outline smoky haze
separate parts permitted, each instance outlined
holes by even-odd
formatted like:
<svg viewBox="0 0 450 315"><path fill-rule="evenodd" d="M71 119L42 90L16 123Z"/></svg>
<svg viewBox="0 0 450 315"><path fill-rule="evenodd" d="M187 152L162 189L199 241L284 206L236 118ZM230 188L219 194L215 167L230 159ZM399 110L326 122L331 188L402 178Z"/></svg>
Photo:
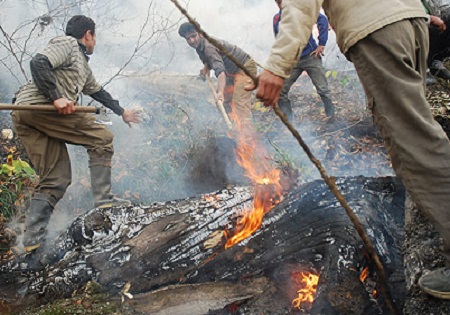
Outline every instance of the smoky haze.
<svg viewBox="0 0 450 315"><path fill-rule="evenodd" d="M10 102L12 94L31 77L29 71L29 59L53 37L62 34L68 19L75 14L83 14L92 17L96 21L97 45L90 61L95 77L125 107L139 107L143 109L144 123L130 128L113 114L108 114L106 119L112 121L111 129L115 135L115 154L113 168L113 191L135 202L148 203L155 201L182 198L224 187L227 182L234 184L247 184L232 162L232 146L226 135L223 121L213 105L212 93L204 81L198 80L197 75L202 65L195 52L177 33L178 26L186 20L169 0L138 1L63 0L33 1L2 0L0 4L0 24L4 33L0 50L0 96L3 102ZM273 0L191 0L180 2L199 23L208 34L235 44L245 50L260 64L264 64L274 40L272 25L272 17L279 10ZM87 158L84 148L70 147L73 175L73 183L56 210L51 222L56 232L71 221L71 217L89 210L92 206ZM333 32L330 32L329 41L326 47L324 62L326 69L337 70L340 74L353 71L353 67L339 52ZM298 161L312 167L295 141L283 150L285 154L297 157ZM304 126L297 125L306 138L314 139L315 133ZM356 100L357 111L365 112L364 96ZM375 175L364 170L354 170L347 175ZM310 82L304 85L304 93L315 94ZM93 103L89 97L84 97L79 101L85 105ZM318 173L312 169L308 175L312 178L318 178ZM381 170L380 174L390 173L386 170Z"/></svg>

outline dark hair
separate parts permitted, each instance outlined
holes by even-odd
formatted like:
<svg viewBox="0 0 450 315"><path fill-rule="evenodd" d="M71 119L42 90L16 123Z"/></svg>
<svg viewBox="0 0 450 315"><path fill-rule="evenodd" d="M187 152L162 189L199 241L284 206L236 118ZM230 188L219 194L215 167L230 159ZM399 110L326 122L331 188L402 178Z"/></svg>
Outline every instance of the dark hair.
<svg viewBox="0 0 450 315"><path fill-rule="evenodd" d="M198 32L197 31L195 27L192 23L188 22L184 22L186 23L181 24L178 32L181 37L185 37L186 34L194 32Z"/></svg>
<svg viewBox="0 0 450 315"><path fill-rule="evenodd" d="M66 35L74 37L78 39L82 38L87 31L90 30L93 35L95 32L95 22L90 18L83 15L74 15L68 22L66 28Z"/></svg>

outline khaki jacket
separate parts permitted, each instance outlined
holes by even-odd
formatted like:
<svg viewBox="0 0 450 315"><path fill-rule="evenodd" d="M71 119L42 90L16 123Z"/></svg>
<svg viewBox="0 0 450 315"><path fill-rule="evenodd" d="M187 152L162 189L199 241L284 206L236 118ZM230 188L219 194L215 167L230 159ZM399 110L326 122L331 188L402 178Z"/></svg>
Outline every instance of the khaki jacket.
<svg viewBox="0 0 450 315"><path fill-rule="evenodd" d="M427 18L424 8L419 0L283 0L283 16L280 23L280 31L272 48L271 53L265 65L266 69L277 75L285 78L289 77L291 70L297 62L303 47L307 44L313 25L316 21L321 7L323 7L331 25L336 33L338 46L344 54L360 40L389 24L409 18Z"/></svg>

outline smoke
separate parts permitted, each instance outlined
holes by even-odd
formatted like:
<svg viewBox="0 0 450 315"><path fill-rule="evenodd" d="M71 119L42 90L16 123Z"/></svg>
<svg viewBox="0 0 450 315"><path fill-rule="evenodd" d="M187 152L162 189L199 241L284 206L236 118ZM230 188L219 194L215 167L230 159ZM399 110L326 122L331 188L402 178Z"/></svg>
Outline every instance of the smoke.
<svg viewBox="0 0 450 315"><path fill-rule="evenodd" d="M169 0L160 1L118 0L110 1L56 0L43 2L29 1L1 0L0 25L9 34L16 34L13 53L1 45L1 54L5 56L0 65L5 71L0 71L1 95L9 102L9 96L30 78L28 62L31 56L54 36L61 35L68 18L74 14L84 14L92 17L97 23L97 45L90 61L95 77L125 108L142 107L146 115L144 123L130 128L118 117L113 114L107 115L112 122L110 128L115 136L115 154L113 163L113 189L118 195L144 204L156 201L178 199L218 189L229 183L239 184L245 182L232 160L233 143L225 136L226 129L218 111L213 105L212 94L206 83L196 78L202 65L196 53L177 33L178 26L186 20ZM181 2L209 35L235 44L246 51L259 63L263 65L269 54L273 42L272 17L279 10L273 0L190 0ZM57 228L62 228L71 222L71 217L89 210L92 206L87 156L84 148L69 146L72 160L73 183L63 200L58 205L51 226ZM337 49L334 33L330 32L324 60L325 69L338 70L341 76L354 68ZM290 142L282 151L297 163L310 165L300 147L294 142ZM304 125L297 125L304 136L314 140L316 133ZM39 17L53 15L50 25L39 25ZM21 56L22 66L28 77L24 77L16 60L16 56ZM315 94L314 90L309 86L298 93ZM81 97L80 102L85 105L93 101L88 97ZM358 99L358 110L364 111L364 100ZM318 143L311 141L317 148L319 154L325 153ZM311 170L310 177L318 178L317 171Z"/></svg>

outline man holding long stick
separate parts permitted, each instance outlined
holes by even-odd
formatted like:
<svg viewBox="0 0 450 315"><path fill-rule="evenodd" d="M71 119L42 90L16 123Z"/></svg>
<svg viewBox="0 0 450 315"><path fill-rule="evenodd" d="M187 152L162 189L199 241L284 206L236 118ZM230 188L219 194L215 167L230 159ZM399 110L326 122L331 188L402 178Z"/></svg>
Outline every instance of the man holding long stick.
<svg viewBox="0 0 450 315"><path fill-rule="evenodd" d="M26 149L32 164L40 176L40 181L31 200L26 219L23 243L26 250L32 250L44 243L47 225L55 205L63 196L71 181L71 166L66 143L85 146L89 157L89 163L95 207L100 207L131 204L128 200L119 199L111 194L111 162L113 154L113 134L102 124L97 124L92 114L75 112L75 106L80 92L86 94L111 109L128 124L140 122L139 112L122 108L116 100L97 83L88 64L89 56L93 53L96 43L95 22L86 16L76 15L69 20L66 29L66 35L53 38L44 49L34 56L30 64L33 81L20 89L16 96L15 104L37 104L52 103L58 111L52 112L13 110L12 117L14 127Z"/></svg>
<svg viewBox="0 0 450 315"><path fill-rule="evenodd" d="M237 122L241 123L244 128L237 128L246 132L249 139L251 137L253 120L252 117L252 107L251 92L245 90L244 88L250 78L241 70L230 59L198 33L193 24L186 22L179 27L179 35L187 41L188 45L195 49L204 65L200 72L201 75L209 75L210 70L213 70L218 80L217 93L215 94L216 102L224 102L227 93L231 96L232 119ZM244 51L238 47L225 41L220 41L227 51L248 68L256 76L257 69L255 61Z"/></svg>
<svg viewBox="0 0 450 315"><path fill-rule="evenodd" d="M374 119L382 134L396 174L400 178L419 208L428 216L443 239L444 245L442 253L447 260L447 267L440 268L422 276L418 282L424 292L439 298L450 299L450 184L450 142L440 125L433 119L428 102L425 97L425 77L428 40L427 16L420 2L416 0L399 0L394 7L390 0L368 1L348 0L344 1L322 0L283 0L283 18L280 25L280 31L266 64L265 69L260 75L257 97L272 107L278 100L284 79L289 77L291 70L295 65L302 50L308 41L311 29L322 6L331 24L336 32L338 45L347 58L353 62L365 90Z"/></svg>

